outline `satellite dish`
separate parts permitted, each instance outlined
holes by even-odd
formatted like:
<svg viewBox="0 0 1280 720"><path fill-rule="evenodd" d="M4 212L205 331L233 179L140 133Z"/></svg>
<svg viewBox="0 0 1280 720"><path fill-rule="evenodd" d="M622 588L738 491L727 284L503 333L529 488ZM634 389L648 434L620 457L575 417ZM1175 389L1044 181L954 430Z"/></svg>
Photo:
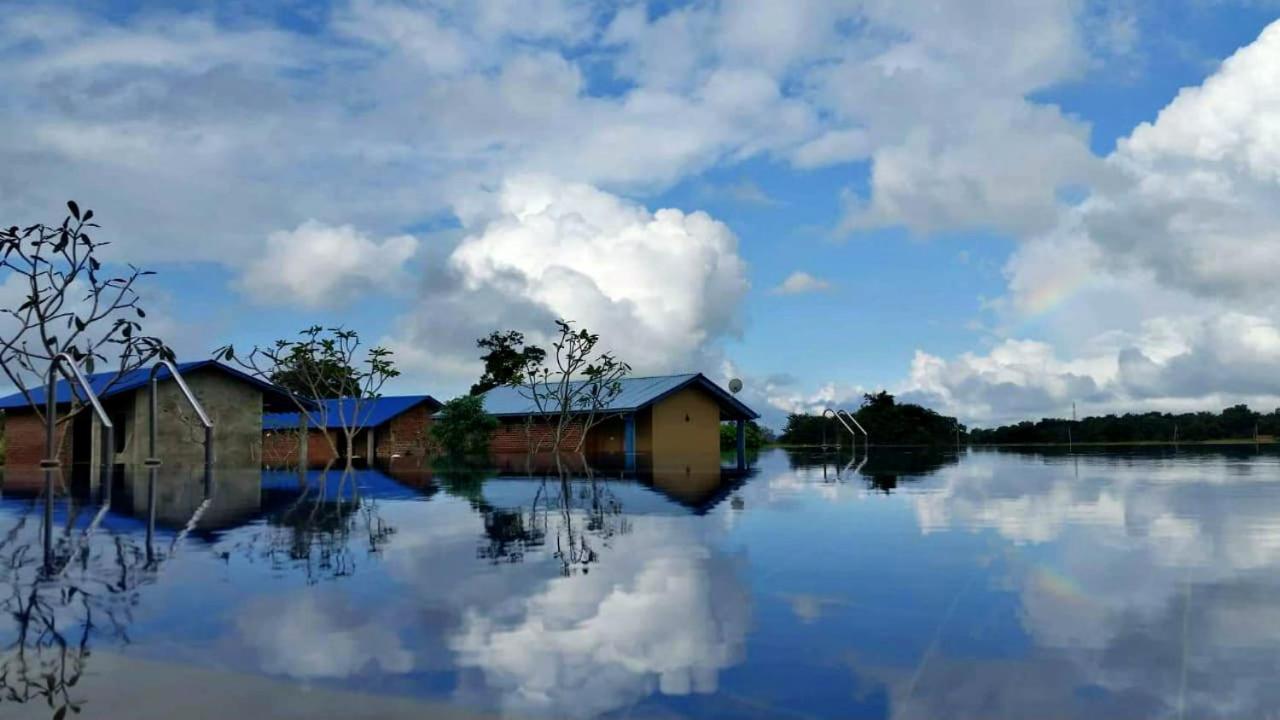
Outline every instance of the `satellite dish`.
<svg viewBox="0 0 1280 720"><path fill-rule="evenodd" d="M728 387L731 393L736 394L742 390L743 386L743 382L739 378L734 378L729 381Z"/></svg>

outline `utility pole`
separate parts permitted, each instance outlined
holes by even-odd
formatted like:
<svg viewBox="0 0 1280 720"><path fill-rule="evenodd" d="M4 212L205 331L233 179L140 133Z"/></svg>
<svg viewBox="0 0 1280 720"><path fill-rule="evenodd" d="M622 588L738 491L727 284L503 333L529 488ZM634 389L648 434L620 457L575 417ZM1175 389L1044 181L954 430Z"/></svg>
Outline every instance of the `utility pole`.
<svg viewBox="0 0 1280 720"><path fill-rule="evenodd" d="M1077 419L1076 404L1073 400L1072 407L1072 421L1068 428L1069 451L1073 453L1073 429Z"/></svg>

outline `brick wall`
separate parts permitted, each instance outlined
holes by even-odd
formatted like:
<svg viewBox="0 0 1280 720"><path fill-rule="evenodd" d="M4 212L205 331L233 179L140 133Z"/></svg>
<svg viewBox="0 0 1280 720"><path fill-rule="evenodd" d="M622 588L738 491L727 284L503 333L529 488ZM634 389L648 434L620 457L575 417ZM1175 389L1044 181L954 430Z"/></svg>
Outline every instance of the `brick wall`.
<svg viewBox="0 0 1280 720"><path fill-rule="evenodd" d="M269 431L263 434L263 465L274 467L296 465L298 458L299 440L297 431ZM319 430L313 429L308 431L308 464L315 466L327 464L335 459L332 449ZM335 444L341 447L342 438L340 433L333 436Z"/></svg>
<svg viewBox="0 0 1280 720"><path fill-rule="evenodd" d="M529 430L530 436L526 435L525 419L501 419L499 427L492 432L490 438L490 452L494 454L528 453L532 442L540 441L538 451L551 451L553 429L549 424L535 423ZM572 451L577 447L582 427L575 425L567 428L560 447L560 451Z"/></svg>
<svg viewBox="0 0 1280 720"><path fill-rule="evenodd" d="M45 453L45 427L34 412L11 411L6 414L4 429L6 444L5 468L38 468ZM71 433L66 431L70 427L70 423L64 423L59 426L60 460L64 466L69 466L72 461L71 444ZM83 460L88 460L87 454Z"/></svg>
<svg viewBox="0 0 1280 720"><path fill-rule="evenodd" d="M378 459L389 460L394 454L403 457L422 457L430 454L432 446L429 432L432 421L431 411L427 405L422 404L397 416L375 430L376 455Z"/></svg>

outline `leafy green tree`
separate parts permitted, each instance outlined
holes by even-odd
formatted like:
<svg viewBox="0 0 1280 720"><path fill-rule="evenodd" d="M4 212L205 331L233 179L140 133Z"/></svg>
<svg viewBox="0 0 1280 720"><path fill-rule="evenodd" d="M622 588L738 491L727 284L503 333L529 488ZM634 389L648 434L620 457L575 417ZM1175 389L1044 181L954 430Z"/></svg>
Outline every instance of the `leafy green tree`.
<svg viewBox="0 0 1280 720"><path fill-rule="evenodd" d="M1280 433L1280 411L1264 414L1252 410L1244 404L1225 408L1221 413L1201 412L1175 414L1154 412L1088 416L1075 421L1059 418L1049 418L972 431L971 441L978 444L1065 444L1069 441L1076 443L1202 442L1218 440L1251 440L1255 435L1274 436Z"/></svg>
<svg viewBox="0 0 1280 720"><path fill-rule="evenodd" d="M861 407L852 414L870 434L873 443L878 445L953 446L957 441L957 432L962 440L966 437L966 428L953 417L942 415L931 409L912 403L899 403L892 394L883 391L865 395ZM789 416L780 440L783 444L796 445L834 444L838 438L847 442L847 430L834 418L798 413Z"/></svg>
<svg viewBox="0 0 1280 720"><path fill-rule="evenodd" d="M755 450L774 442L776 438L772 430L753 421L748 421L745 432L745 441L748 449ZM720 428L720 446L722 450L731 450L736 448L736 440L737 436L736 427L733 423L721 423Z"/></svg>
<svg viewBox="0 0 1280 720"><path fill-rule="evenodd" d="M466 457L486 455L488 451L490 435L498 425L498 420L485 411L482 397L475 395L469 395L455 398L445 403L437 414L431 426L431 434L446 455L454 457Z"/></svg>
<svg viewBox="0 0 1280 720"><path fill-rule="evenodd" d="M543 356L528 359L518 378L510 382L536 409L536 416L527 417L526 426L530 454L538 452L543 439L528 432L534 422L546 422L551 432L550 446L553 451L559 451L563 440L574 426L579 429L579 440L574 452L581 453L591 429L613 415L608 412L609 405L622 391L621 380L630 374L631 367L608 351L596 351L600 336L585 329L575 329L571 321L557 319L558 336L552 345L551 363Z"/></svg>
<svg viewBox="0 0 1280 720"><path fill-rule="evenodd" d="M362 392L363 388L358 380L356 369L335 353L326 352L316 343L294 343L281 360L280 364L271 371L270 381L295 394L306 397L334 398L341 397L347 392Z"/></svg>
<svg viewBox="0 0 1280 720"><path fill-rule="evenodd" d="M345 453L340 452L330 432L321 433L335 456L344 456L350 461L354 456L354 440L368 416L368 400L379 397L384 384L401 373L395 368L390 349L379 346L365 348L357 331L339 327L324 328L317 325L302 330L296 339L281 339L268 346L255 346L246 354L238 354L231 344L214 350L214 358L238 366L252 376L268 381L282 374L292 386L283 386L310 427L327 429L335 421L342 431ZM330 417L330 404L321 401L338 398L344 402L333 403L337 418Z"/></svg>
<svg viewBox="0 0 1280 720"><path fill-rule="evenodd" d="M546 351L534 345L525 345L523 333L515 331L494 331L488 337L477 340L477 347L488 352L480 356L485 366L483 376L470 388L470 394L478 395L500 386L518 386L524 384L526 368L540 365L546 356Z"/></svg>

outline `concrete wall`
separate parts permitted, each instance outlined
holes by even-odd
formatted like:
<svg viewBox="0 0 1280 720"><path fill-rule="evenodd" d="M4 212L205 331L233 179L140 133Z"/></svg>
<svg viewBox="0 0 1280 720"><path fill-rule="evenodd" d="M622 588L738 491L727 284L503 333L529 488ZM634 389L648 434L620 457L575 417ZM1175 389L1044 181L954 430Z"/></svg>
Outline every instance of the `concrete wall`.
<svg viewBox="0 0 1280 720"><path fill-rule="evenodd" d="M213 369L201 369L183 376L214 424L214 462L221 467L258 467L262 461L262 393L258 388ZM203 431L194 412L186 402L174 381L169 380L160 382L158 390L157 454L166 465L198 465L204 462ZM117 460L127 463L141 463L148 455L147 441L149 410L147 389L134 390L132 406L124 414L125 447Z"/></svg>
<svg viewBox="0 0 1280 720"><path fill-rule="evenodd" d="M652 443L651 451L655 468L667 463L705 467L713 463L718 467L720 454L719 443L720 413L719 405L711 395L702 389L689 387L666 398L652 407L650 420Z"/></svg>

